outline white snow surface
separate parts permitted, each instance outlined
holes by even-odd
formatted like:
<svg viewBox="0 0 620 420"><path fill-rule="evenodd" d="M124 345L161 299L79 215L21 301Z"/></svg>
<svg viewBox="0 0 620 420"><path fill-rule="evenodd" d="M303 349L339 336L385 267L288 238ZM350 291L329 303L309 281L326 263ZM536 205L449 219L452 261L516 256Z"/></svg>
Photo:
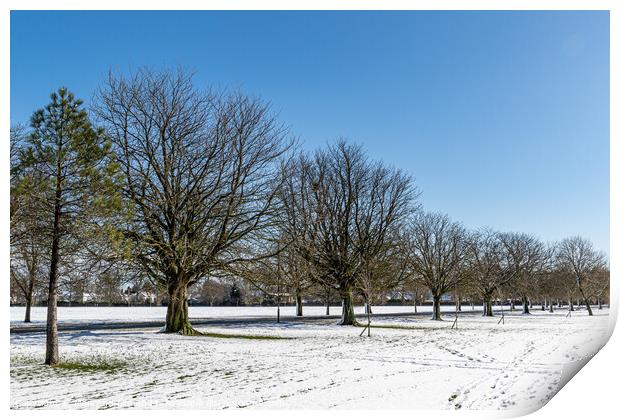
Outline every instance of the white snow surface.
<svg viewBox="0 0 620 420"><path fill-rule="evenodd" d="M130 321L150 321L159 320L164 321L166 316L166 306L145 307L135 306L119 306L113 307L102 306L98 307L57 307L58 322L107 322ZM225 307L189 306L189 318L235 318L273 316L275 319L277 307L261 306L229 306ZM376 306L372 308L373 313L393 313L414 312L414 306ZM25 308L18 306L10 307L10 315L11 325L28 325L23 323ZM31 320L33 324L44 324L46 320L47 307L31 307ZM325 306L303 306L303 315L325 315ZM281 306L281 316L295 316L295 306ZM341 315L341 306L335 305L330 307L330 315ZM431 313L432 306L418 306L418 313ZM454 311L454 305L441 305L442 311ZM355 313L361 316L364 312L363 306L355 307ZM472 309L464 304L461 309L466 312ZM483 306L476 306L474 310L481 310ZM499 311L501 307L497 306L493 309Z"/></svg>
<svg viewBox="0 0 620 420"><path fill-rule="evenodd" d="M374 319L371 325L391 328L372 328L371 337L359 336L363 328L337 326L334 320L300 322L245 324L198 327L201 331L226 334L281 337L287 340L208 337L190 337L157 333L157 329L119 330L98 330L83 332L60 332L59 337L61 361L125 363L122 367L106 372L51 368L43 365L45 334L11 334L10 406L14 409L198 408L213 409L240 408L341 409L471 409L512 410L516 414L528 413L544 405L608 340L608 309L594 309L596 316L588 317L585 309L576 311L568 319L566 309L551 314L537 309L530 316L506 311L505 324L498 324L499 316L491 318L464 313L459 316L458 329L451 329L454 315L446 315L443 321L432 321L425 317L396 317ZM108 319L109 314L94 313L91 319ZM392 311L393 307L375 307L375 311Z"/></svg>

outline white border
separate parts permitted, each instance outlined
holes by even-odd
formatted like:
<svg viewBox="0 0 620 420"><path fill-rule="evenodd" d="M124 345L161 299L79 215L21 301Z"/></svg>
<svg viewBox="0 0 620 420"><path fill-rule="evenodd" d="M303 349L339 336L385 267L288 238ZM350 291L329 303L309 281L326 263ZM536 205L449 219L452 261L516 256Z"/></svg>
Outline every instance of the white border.
<svg viewBox="0 0 620 420"><path fill-rule="evenodd" d="M3 112L0 121L2 137L2 180L0 197L9 197L8 138L10 122L10 70L10 10L179 10L229 10L244 9L332 10L345 9L378 10L396 9L403 10L610 10L610 26L611 30L610 51L615 53L610 56L610 136L612 140L610 147L610 238L610 264L612 276L611 320L614 328L617 317L619 300L617 272L619 257L616 242L620 235L620 226L617 221L620 210L618 195L620 185L618 131L619 102L620 98L618 79L620 73L618 31L620 25L618 1L608 0L591 1L575 0L533 0L509 1L477 0L473 1L453 0L382 1L300 0L293 2L278 1L222 0L212 1L190 0L94 0L88 1L66 0L3 0L0 5L0 25L0 99ZM568 416L576 418L583 416L606 417L617 416L618 404L616 379L620 376L618 357L620 353L620 340L615 333L602 351L543 408L529 415L533 419L548 419L552 416ZM253 410L210 413L202 411L183 411L177 415L201 417L214 415L222 419L249 416L263 418L314 418L319 417L336 418L345 414L357 419L374 418L380 415L399 416L431 416L435 419L453 418L470 419L507 417L506 412L490 412L462 411L458 412L417 410L412 412L336 411L263 411ZM159 417L175 415L164 410L143 412L129 411L100 412L56 411L9 411L9 363L5 364L2 398L4 407L12 416L22 418L65 418L110 416L132 417L145 415ZM9 224L8 205L2 207L3 224L0 237L2 253L0 268L4 274L4 297L8 296ZM0 347L4 362L9 362L9 335L7 330L5 345ZM9 326L9 309L7 305L2 313L2 325Z"/></svg>

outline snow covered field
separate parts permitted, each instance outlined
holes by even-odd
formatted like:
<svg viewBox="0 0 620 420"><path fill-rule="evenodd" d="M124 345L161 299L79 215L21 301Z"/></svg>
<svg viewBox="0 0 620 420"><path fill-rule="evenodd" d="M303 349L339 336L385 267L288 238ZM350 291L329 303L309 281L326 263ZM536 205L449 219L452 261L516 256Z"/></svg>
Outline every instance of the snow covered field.
<svg viewBox="0 0 620 420"><path fill-rule="evenodd" d="M86 321L95 322L128 321L165 320L166 312L166 307L162 306L148 307L58 307L58 322L73 322ZM193 306L189 308L189 318L233 318L269 316L276 317L276 307L247 306L235 307L217 307ZM374 313L391 313L414 312L414 306L377 306L372 308ZM25 307L10 307L11 325L18 325L23 324ZM31 320L35 323L45 323L46 317L46 307L33 307L31 313ZM304 306L304 315L325 315L325 307L320 306ZM295 316L295 306L281 306L281 316ZM341 315L341 308L338 304L330 307L330 315ZM418 313L431 313L432 306L418 306ZM442 305L442 311L454 311L454 305ZM356 314L363 314L364 310L362 306L355 307ZM462 306L465 312L472 309L468 306ZM478 306L474 309L481 310L482 306ZM499 305L495 310L500 310Z"/></svg>
<svg viewBox="0 0 620 420"><path fill-rule="evenodd" d="M45 334L11 334L11 407L16 408L281 408L357 408L506 409L524 413L540 407L605 343L608 332L608 309L603 309L590 318L584 310L577 311L568 319L564 310L551 314L537 310L528 316L507 312L505 325L497 324L499 317L486 319L478 315L460 315L458 330L451 330L452 316L447 315L442 323L420 318L393 317L376 319L372 325L392 328L373 328L371 337L360 337L361 328L335 326L334 321L271 323L198 328L211 333L243 334L254 338L198 337L159 334L154 330L109 330L59 333L61 359L66 362L104 361L112 367L105 371L96 371L49 368L43 365ZM257 336L272 337L259 340Z"/></svg>

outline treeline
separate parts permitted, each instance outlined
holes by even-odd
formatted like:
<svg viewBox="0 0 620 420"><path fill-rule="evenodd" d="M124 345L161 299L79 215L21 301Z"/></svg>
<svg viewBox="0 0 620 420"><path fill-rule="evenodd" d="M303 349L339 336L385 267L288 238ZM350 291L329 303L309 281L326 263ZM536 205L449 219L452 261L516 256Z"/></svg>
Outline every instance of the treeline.
<svg viewBox="0 0 620 420"><path fill-rule="evenodd" d="M398 293L418 298L428 292L433 296L433 319L440 319L440 297L450 292L457 301L479 299L486 302L485 315L492 315L492 300L510 298L526 303L533 299L547 303L551 310L558 301L570 303L579 298L590 311L593 300L608 300L609 273L604 256L582 237L569 238L557 244L544 244L533 235L482 230L472 232L442 214L422 211L419 193L411 175L368 157L363 148L342 139L314 152L303 151L264 101L243 94L199 90L185 72L157 72L144 69L128 76L110 74L97 91L89 110L64 87L52 94L50 104L34 112L29 125L11 127L11 283L30 307L36 288L44 277L48 315L46 364L58 364L56 313L59 290L70 290L81 283L100 294L129 287L164 296L167 307L165 332L196 334L188 320L188 301L193 290L235 283L274 301L293 296L300 315L303 298L310 296L341 300L343 309L341 325L355 324L354 302L362 300L370 311L372 303Z"/></svg>

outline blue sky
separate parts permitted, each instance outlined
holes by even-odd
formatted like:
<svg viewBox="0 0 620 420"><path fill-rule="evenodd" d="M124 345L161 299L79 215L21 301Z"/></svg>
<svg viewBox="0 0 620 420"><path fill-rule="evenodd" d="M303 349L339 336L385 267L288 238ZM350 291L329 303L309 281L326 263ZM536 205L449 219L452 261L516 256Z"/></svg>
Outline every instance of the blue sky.
<svg viewBox="0 0 620 420"><path fill-rule="evenodd" d="M607 12L170 12L11 12L11 122L27 122L33 110L47 103L49 93L64 84L87 102L108 71L126 72L139 67L182 67L195 71L198 85L241 90L265 99L309 150L341 137L363 144L371 156L409 171L416 179L425 209L442 211L471 228L482 226L537 234L541 239L552 241L577 233L589 238L606 254L609 249L609 16Z"/></svg>

